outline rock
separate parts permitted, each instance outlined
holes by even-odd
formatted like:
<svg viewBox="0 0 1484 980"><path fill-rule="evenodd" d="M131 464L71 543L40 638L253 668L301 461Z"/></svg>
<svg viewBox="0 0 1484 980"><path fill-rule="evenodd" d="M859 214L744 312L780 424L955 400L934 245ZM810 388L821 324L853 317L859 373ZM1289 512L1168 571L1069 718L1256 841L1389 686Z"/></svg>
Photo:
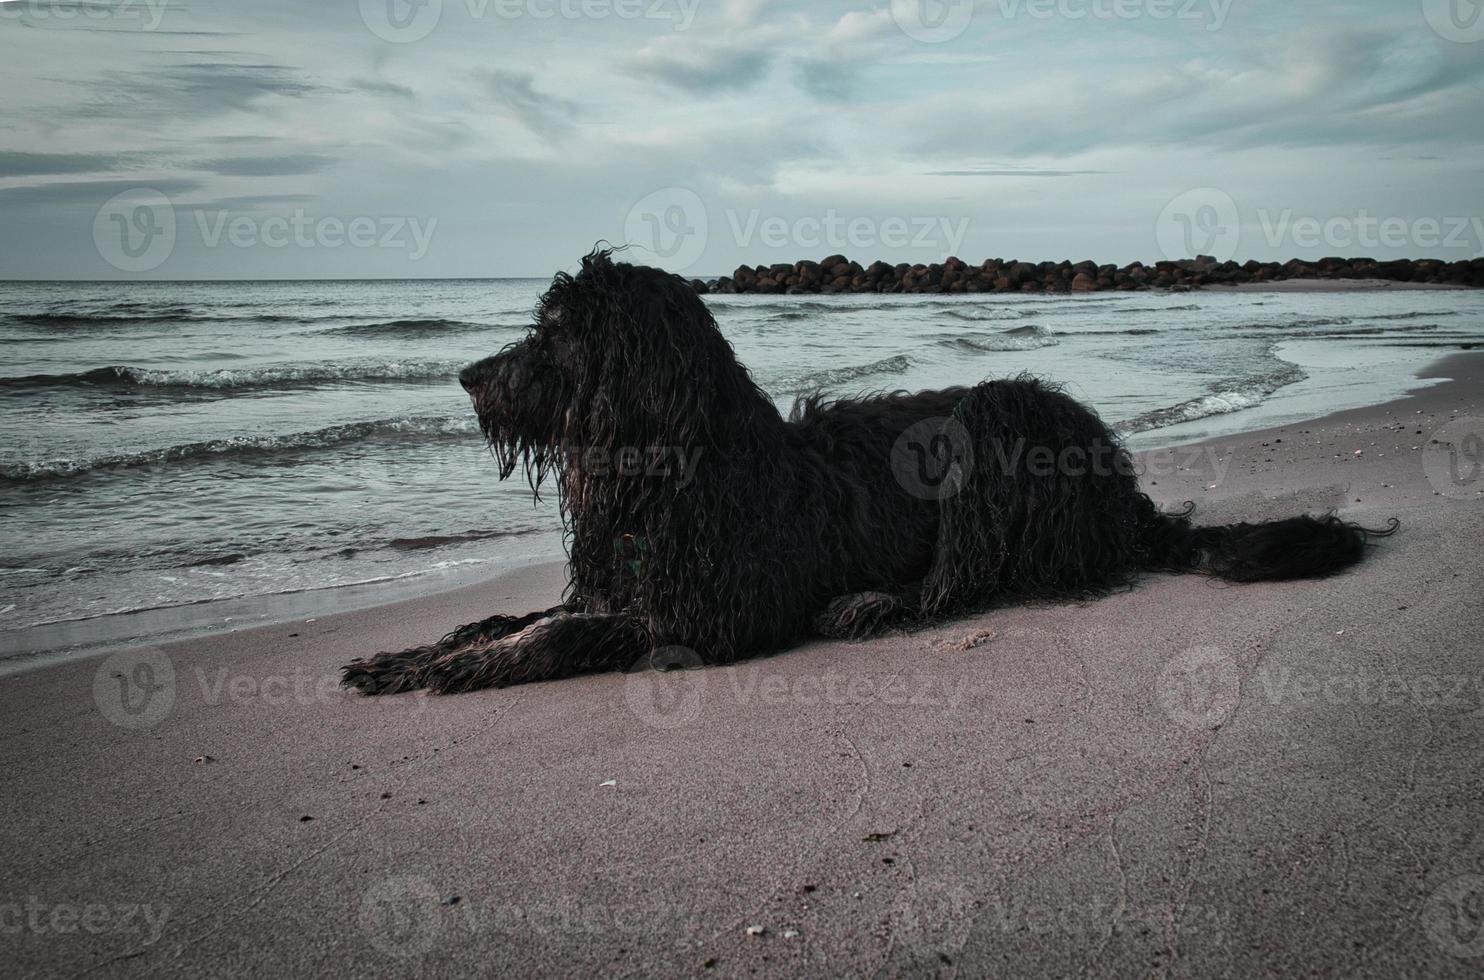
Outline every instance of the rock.
<svg viewBox="0 0 1484 980"><path fill-rule="evenodd" d="M715 280L687 279L697 294L786 293L890 293L1083 292L1156 288L1184 291L1208 285L1275 282L1290 279L1374 279L1484 287L1484 257L1447 262L1435 259L1378 261L1367 257L1352 259L1330 256L1312 263L1296 258L1285 262L1233 261L1217 262L1213 256L1199 255L1192 259L1157 261L1151 266L1135 260L1123 267L1086 260L1029 262L992 257L976 267L955 256L933 264L888 263L877 259L866 266L837 253L819 262L805 259L789 264L739 266L732 275Z"/></svg>

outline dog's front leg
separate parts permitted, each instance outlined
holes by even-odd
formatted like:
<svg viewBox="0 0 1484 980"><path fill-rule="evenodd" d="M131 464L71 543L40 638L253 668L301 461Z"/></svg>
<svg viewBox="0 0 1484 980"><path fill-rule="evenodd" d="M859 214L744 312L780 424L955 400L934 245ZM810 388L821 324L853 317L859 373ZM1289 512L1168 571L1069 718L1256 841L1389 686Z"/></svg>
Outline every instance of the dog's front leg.
<svg viewBox="0 0 1484 980"><path fill-rule="evenodd" d="M491 641L476 641L446 654L429 665L423 675L423 685L434 693L449 694L557 679L583 674L628 668L653 647L651 637L641 623L625 615L561 612L536 620L519 631Z"/></svg>
<svg viewBox="0 0 1484 980"><path fill-rule="evenodd" d="M518 616L498 615L460 627L434 643L398 652L385 652L369 658L357 660L343 668L342 685L355 688L368 695L393 694L425 687L427 671L433 665L458 650L491 643L522 630L534 623L566 611L568 606L559 607Z"/></svg>

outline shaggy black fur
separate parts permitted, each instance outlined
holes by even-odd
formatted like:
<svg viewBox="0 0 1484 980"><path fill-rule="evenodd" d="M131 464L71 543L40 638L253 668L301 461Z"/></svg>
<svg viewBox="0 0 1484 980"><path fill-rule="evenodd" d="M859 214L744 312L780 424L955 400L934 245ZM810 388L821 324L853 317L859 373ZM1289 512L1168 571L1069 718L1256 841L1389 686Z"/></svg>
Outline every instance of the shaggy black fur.
<svg viewBox="0 0 1484 980"><path fill-rule="evenodd" d="M358 661L345 668L344 682L372 695L422 688L448 693L631 667L654 649L686 646L711 665L775 651L813 635L860 638L895 624L920 623L1014 601L1103 595L1149 570L1200 572L1239 582L1324 576L1358 562L1371 532L1329 516L1209 528L1194 527L1186 514L1164 514L1139 490L1129 456L1095 414L1052 386L1027 377L985 382L975 387L833 400L804 398L785 420L735 357L704 303L682 279L659 270L620 264L602 250L586 257L577 276L559 274L539 305L529 337L461 374L505 479L523 465L533 490L556 477L571 559L564 605L522 617L499 616L458 629L433 645Z"/></svg>

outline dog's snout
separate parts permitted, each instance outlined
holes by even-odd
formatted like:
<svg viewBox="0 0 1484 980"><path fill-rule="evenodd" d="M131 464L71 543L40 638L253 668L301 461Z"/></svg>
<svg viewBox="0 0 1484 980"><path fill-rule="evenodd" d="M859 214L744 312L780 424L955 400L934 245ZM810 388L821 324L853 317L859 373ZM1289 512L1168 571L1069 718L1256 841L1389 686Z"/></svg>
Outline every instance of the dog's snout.
<svg viewBox="0 0 1484 980"><path fill-rule="evenodd" d="M472 392L480 383L484 375L487 361L483 361L464 367L459 376L460 385L468 392Z"/></svg>

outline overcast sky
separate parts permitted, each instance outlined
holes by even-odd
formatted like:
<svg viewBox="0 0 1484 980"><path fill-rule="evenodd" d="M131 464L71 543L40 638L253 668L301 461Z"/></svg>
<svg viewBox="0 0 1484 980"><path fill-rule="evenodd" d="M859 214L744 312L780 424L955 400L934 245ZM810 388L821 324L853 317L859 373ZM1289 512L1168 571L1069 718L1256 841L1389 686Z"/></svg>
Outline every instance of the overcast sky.
<svg viewBox="0 0 1484 980"><path fill-rule="evenodd" d="M1149 261L1189 250L1242 259L1334 255L1476 257L1484 224L1484 13L1468 0L693 0L137 0L74 2L0 2L0 278L222 278L551 275L600 240L635 243L634 257L698 275L840 252L868 262L1004 257Z"/></svg>

